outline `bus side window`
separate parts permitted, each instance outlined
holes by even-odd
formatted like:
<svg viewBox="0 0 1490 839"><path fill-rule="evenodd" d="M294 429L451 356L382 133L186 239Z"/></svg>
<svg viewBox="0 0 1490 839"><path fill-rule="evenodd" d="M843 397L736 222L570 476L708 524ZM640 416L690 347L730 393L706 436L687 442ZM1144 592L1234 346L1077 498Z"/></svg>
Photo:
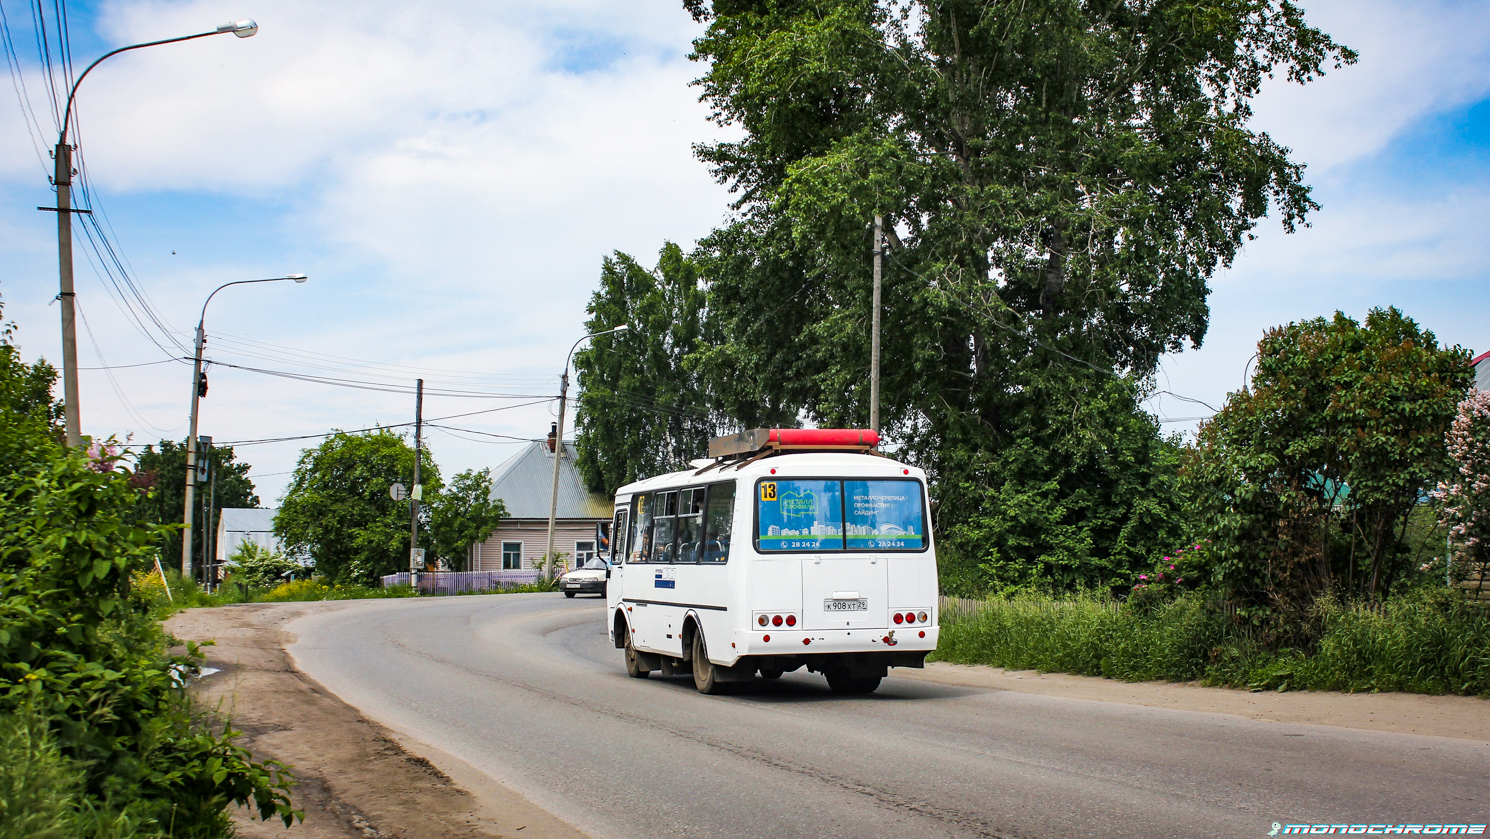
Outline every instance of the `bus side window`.
<svg viewBox="0 0 1490 839"><path fill-rule="evenodd" d="M735 482L728 482L710 485L707 506L705 537L700 559L705 562L728 562L736 488Z"/></svg>
<svg viewBox="0 0 1490 839"><path fill-rule="evenodd" d="M621 509L616 511L611 531L608 558L612 564L621 564L625 562L629 531L628 524L628 509Z"/></svg>
<svg viewBox="0 0 1490 839"><path fill-rule="evenodd" d="M676 490L656 495L657 514L653 522L651 546L651 552L647 561L661 563L672 562L674 552L675 528L678 497Z"/></svg>
<svg viewBox="0 0 1490 839"><path fill-rule="evenodd" d="M648 558L654 502L652 494L641 494L636 496L633 502L631 536L629 544L628 562L646 562Z"/></svg>
<svg viewBox="0 0 1490 839"><path fill-rule="evenodd" d="M680 563L696 563L699 559L699 541L702 536L706 489L702 487L680 490L679 515L677 519L676 543L677 541L676 561Z"/></svg>

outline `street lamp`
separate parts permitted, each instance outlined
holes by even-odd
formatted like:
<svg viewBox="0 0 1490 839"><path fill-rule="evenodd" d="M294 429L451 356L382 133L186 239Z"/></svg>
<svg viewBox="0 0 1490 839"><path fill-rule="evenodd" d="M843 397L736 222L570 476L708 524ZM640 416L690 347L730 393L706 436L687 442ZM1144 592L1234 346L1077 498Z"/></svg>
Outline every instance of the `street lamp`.
<svg viewBox="0 0 1490 839"><path fill-rule="evenodd" d="M611 329L585 335L576 341L569 352L561 379L557 432L554 445L554 463L550 511L547 536L547 551L545 556L544 575L545 580L552 579L557 498L561 460L564 452L563 438L570 362L575 351L580 343L590 338L628 330L630 325L623 324Z"/></svg>
<svg viewBox="0 0 1490 839"><path fill-rule="evenodd" d="M75 321L75 300L72 252L71 218L74 213L89 211L72 209L70 201L70 186L73 173L71 147L67 144L71 110L78 87L91 70L106 59L123 52L159 45L196 39L230 32L240 38L252 37L259 27L252 19L221 24L214 31L127 46L108 52L90 64L74 83L68 95L58 140L54 152L55 167L53 180L57 193L56 208L37 208L57 212L59 259L65 421L66 441L69 447L81 446L81 440Z"/></svg>
<svg viewBox="0 0 1490 839"><path fill-rule="evenodd" d="M207 306L216 293L227 287L235 285L288 281L303 283L308 279L306 275L297 273L281 277L230 282L219 286L208 297L203 305L196 330L194 374L192 379L190 419L187 443L187 461L185 483L185 492L183 546L183 575L189 580L192 576L193 506L196 474L197 436L199 401L206 389L202 373L203 353L205 342L204 320Z"/></svg>

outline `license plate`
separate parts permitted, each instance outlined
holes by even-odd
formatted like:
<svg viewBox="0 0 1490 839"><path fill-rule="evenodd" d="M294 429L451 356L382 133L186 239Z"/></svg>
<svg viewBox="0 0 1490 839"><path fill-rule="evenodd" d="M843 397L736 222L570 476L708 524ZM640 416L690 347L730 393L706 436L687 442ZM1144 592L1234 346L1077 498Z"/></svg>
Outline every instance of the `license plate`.
<svg viewBox="0 0 1490 839"><path fill-rule="evenodd" d="M824 611L832 612L853 611L867 611L868 605L867 598L859 598L857 599L828 599L824 601Z"/></svg>

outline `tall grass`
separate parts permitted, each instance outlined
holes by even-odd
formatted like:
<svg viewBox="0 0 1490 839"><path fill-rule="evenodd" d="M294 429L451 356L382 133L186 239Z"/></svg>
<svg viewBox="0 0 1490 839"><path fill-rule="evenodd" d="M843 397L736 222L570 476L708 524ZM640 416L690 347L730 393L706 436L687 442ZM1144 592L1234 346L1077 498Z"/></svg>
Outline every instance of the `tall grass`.
<svg viewBox="0 0 1490 839"><path fill-rule="evenodd" d="M1311 650L1267 650L1216 601L1192 594L1162 605L1138 609L1103 596L1085 595L1062 598L1034 595L987 599L944 610L939 647L935 657L945 661L1100 676L1129 681L1157 680L1184 681L1256 689L1295 689L1473 694L1490 697L1490 610L1446 595L1416 595L1372 607L1323 599L1313 608L1318 640Z"/></svg>

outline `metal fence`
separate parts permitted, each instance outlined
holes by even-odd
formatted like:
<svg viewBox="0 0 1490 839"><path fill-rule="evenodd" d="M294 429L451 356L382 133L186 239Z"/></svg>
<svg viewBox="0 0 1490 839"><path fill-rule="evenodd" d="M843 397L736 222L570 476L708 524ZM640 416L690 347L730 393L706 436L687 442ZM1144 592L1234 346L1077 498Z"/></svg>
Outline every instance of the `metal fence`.
<svg viewBox="0 0 1490 839"><path fill-rule="evenodd" d="M535 584L541 576L541 569L459 572L424 572L419 574L418 589L422 594L448 595L471 592L490 591ZM382 586L409 585L411 576L408 571L381 577Z"/></svg>

